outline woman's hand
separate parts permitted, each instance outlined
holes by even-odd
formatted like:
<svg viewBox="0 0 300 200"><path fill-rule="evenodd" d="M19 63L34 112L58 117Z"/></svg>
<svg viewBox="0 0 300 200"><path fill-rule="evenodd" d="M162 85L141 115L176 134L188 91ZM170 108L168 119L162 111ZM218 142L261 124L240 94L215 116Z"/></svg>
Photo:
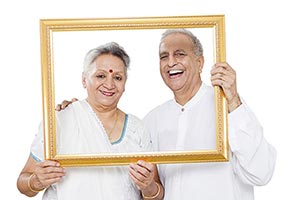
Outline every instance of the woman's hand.
<svg viewBox="0 0 300 200"><path fill-rule="evenodd" d="M55 161L46 160L37 164L34 170L34 176L31 177L30 183L34 189L39 190L46 188L55 183L59 181L65 174L65 169L61 167L59 163Z"/></svg>
<svg viewBox="0 0 300 200"><path fill-rule="evenodd" d="M154 180L154 175L155 165L150 163L148 163L142 160L140 160L135 164L130 164L129 169L129 173L132 179L138 188L138 189L143 190L147 189L151 184Z"/></svg>
<svg viewBox="0 0 300 200"><path fill-rule="evenodd" d="M164 193L163 188L160 183L159 176L158 178L157 168L155 164L153 164L146 162L142 160L140 160L135 164L130 164L129 169L129 174L131 178L136 185L138 189L142 192L144 199L148 199L146 198L149 197L152 199L162 199Z"/></svg>
<svg viewBox="0 0 300 200"><path fill-rule="evenodd" d="M57 182L64 176L65 176L65 169L61 167L59 163L55 161L46 160L42 162L36 162L30 154L27 161L18 178L17 183L18 190L23 194L30 197L34 196L44 189Z"/></svg>

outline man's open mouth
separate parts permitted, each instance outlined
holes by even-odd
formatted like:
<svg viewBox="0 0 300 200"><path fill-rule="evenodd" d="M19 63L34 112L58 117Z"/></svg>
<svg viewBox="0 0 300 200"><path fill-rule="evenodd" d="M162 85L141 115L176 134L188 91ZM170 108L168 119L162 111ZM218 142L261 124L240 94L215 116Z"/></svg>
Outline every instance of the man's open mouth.
<svg viewBox="0 0 300 200"><path fill-rule="evenodd" d="M183 74L184 71L183 70L179 70L175 69L177 70L169 70L168 73L171 78L174 77L176 77L182 74Z"/></svg>

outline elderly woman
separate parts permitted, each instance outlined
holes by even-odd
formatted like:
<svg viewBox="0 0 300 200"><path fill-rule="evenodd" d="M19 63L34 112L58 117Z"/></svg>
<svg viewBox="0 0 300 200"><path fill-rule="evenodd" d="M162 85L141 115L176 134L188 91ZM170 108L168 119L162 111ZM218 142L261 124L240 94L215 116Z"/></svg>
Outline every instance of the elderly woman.
<svg viewBox="0 0 300 200"><path fill-rule="evenodd" d="M133 115L124 113L117 106L120 99L125 89L125 85L127 77L127 69L129 65L129 57L122 47L115 43L109 43L90 50L86 55L84 63L84 69L82 75L82 82L83 86L87 91L87 99L76 102L56 114L57 126L57 150L59 154L65 154L106 153L151 151L151 147L150 138L141 121ZM20 192L30 197L35 195L40 191L46 189L43 196L43 200L81 200L85 199L110 200L116 199L123 200L152 199L162 199L164 191L157 174L157 170L155 165L142 161L126 166L84 167L62 168L57 161L44 160L43 151L43 128L41 127L31 147L31 153L17 181L17 185Z"/></svg>

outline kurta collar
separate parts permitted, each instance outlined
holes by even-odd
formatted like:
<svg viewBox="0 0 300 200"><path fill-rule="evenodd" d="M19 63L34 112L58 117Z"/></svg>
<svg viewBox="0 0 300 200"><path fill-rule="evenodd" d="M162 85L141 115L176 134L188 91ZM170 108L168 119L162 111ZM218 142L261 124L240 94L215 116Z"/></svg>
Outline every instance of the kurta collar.
<svg viewBox="0 0 300 200"><path fill-rule="evenodd" d="M192 107L198 102L199 102L205 93L206 89L207 91L208 86L202 82L202 83L199 89L195 95L184 105L183 106L177 103L175 99L173 99L173 100L178 108L182 111L180 112L185 112L183 111Z"/></svg>

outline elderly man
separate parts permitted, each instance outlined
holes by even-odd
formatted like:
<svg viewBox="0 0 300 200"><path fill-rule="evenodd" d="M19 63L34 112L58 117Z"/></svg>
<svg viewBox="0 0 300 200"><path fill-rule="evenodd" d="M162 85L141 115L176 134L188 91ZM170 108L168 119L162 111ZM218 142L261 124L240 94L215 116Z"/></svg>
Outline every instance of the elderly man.
<svg viewBox="0 0 300 200"><path fill-rule="evenodd" d="M165 189L165 195L164 199L171 200L201 199L210 200L254 200L253 186L267 184L270 180L274 170L276 154L275 149L265 140L261 126L247 105L238 95L236 84L236 73L228 63L216 63L211 70L211 81L213 86L221 86L228 101L229 115L229 133L230 155L229 162L221 163L199 163L187 164L159 165L159 174ZM214 125L214 96L213 87L208 86L203 83L200 76L204 62L202 45L198 39L189 31L182 29L178 30L167 30L162 36L159 48L160 64L160 73L165 83L172 91L175 98L153 109L144 119L144 123L151 134L154 145L157 151L203 149L215 149Z"/></svg>

